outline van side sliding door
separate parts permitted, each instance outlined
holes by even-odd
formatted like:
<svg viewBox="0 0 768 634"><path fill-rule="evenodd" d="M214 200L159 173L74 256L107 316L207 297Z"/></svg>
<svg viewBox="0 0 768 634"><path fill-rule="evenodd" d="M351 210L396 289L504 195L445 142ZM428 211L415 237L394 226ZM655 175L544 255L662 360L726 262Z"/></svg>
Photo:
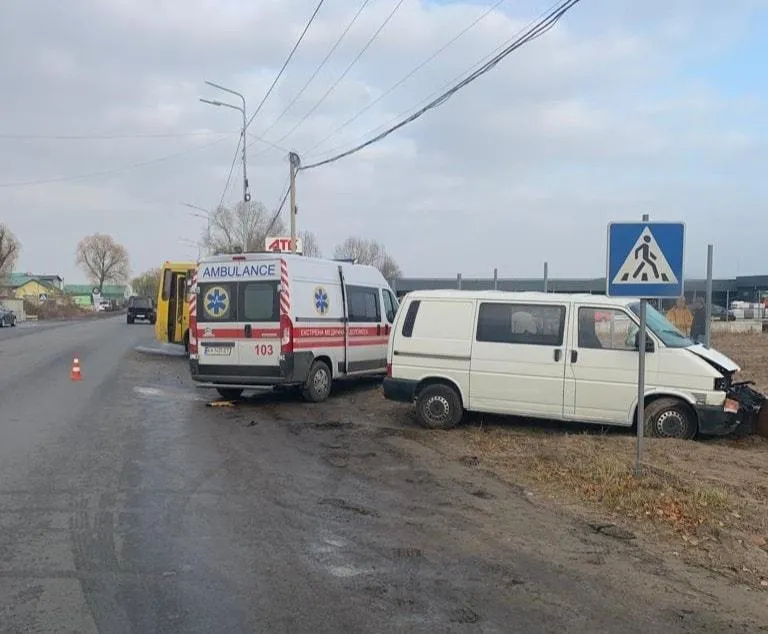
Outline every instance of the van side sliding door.
<svg viewBox="0 0 768 634"><path fill-rule="evenodd" d="M568 310L566 304L533 304L480 301L478 308L470 371L470 401L472 410L512 415L527 415L545 418L561 419L563 415L565 371L565 328Z"/></svg>

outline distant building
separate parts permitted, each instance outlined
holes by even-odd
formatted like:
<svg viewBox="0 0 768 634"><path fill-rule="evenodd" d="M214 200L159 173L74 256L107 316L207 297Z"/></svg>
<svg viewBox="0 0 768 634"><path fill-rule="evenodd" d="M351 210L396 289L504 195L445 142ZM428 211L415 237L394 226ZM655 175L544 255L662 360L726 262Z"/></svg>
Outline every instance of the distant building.
<svg viewBox="0 0 768 634"><path fill-rule="evenodd" d="M62 276L56 275L38 275L30 273L12 273L3 279L0 285L3 289L3 294L7 296L36 303L50 300L62 295L64 285Z"/></svg>
<svg viewBox="0 0 768 634"><path fill-rule="evenodd" d="M77 305L86 307L94 305L94 295L93 293L95 286L86 284L80 284L76 285L64 285L64 293L70 297ZM130 287L126 285L103 285L100 297L114 303L119 306L123 306L130 295Z"/></svg>

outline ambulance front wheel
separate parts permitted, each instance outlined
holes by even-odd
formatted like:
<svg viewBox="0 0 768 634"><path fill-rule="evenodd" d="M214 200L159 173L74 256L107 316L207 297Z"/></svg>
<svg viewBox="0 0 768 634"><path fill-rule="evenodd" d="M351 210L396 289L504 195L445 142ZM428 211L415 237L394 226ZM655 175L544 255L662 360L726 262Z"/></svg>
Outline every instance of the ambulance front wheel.
<svg viewBox="0 0 768 634"><path fill-rule="evenodd" d="M308 376L303 388L302 393L305 400L312 402L320 402L326 400L330 394L331 389L332 377L329 366L324 361L314 361L309 371Z"/></svg>

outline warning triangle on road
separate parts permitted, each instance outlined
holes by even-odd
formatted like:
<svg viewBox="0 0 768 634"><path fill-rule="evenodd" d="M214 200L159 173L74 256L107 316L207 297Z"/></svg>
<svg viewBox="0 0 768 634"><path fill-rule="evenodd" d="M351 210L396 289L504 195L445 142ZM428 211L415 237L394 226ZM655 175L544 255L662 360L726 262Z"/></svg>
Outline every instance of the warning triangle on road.
<svg viewBox="0 0 768 634"><path fill-rule="evenodd" d="M678 280L649 228L645 227L613 279L612 284L677 284Z"/></svg>

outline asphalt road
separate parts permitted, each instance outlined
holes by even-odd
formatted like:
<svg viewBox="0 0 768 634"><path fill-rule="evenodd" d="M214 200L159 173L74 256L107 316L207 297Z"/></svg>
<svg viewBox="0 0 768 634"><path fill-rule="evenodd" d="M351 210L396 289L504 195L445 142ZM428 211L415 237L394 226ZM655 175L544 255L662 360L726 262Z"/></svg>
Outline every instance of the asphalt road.
<svg viewBox="0 0 768 634"><path fill-rule="evenodd" d="M448 463L410 438L407 418L399 425L381 422L371 384L344 388L330 402L312 407L289 395L269 395L235 408L210 408L190 384L185 359L145 355L133 349L152 340L150 325L127 326L120 317L15 331L0 340L0 632L102 634L286 632L291 633L389 632L610 633L756 632L761 623L747 614L737 618L738 600L724 604L721 586L705 576L667 567L635 545L609 537L533 503L527 492L505 486L468 464ZM73 355L80 358L84 380L72 383L69 374Z"/></svg>

